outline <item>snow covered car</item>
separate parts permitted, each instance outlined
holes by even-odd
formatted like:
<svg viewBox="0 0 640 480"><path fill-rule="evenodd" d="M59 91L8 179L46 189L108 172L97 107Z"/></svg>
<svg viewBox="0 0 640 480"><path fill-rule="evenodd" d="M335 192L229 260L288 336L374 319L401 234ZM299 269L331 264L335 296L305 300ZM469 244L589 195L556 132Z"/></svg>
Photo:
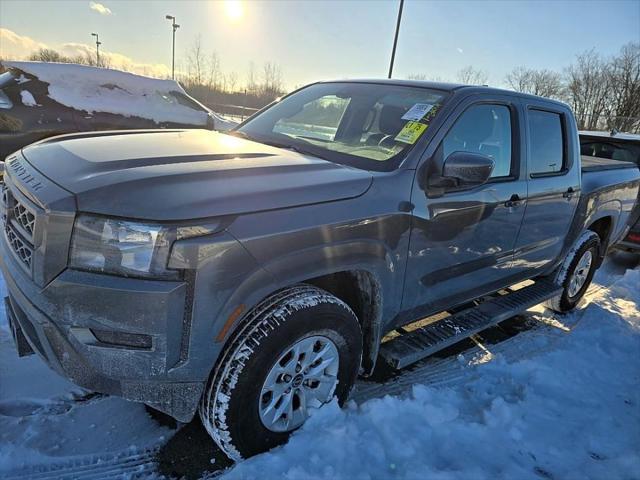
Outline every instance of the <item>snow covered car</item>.
<svg viewBox="0 0 640 480"><path fill-rule="evenodd" d="M580 131L581 154L583 157L583 162L595 164L603 162L611 163L610 160L635 163L640 169L640 135L627 133L622 133L614 130L610 132L592 131ZM615 246L616 248L630 252L640 252L640 219L637 219L634 223L630 225L630 229L626 236L619 241ZM638 201L640 204L640 195Z"/></svg>
<svg viewBox="0 0 640 480"><path fill-rule="evenodd" d="M562 313L574 309L584 294L609 245L623 237L638 194L640 173L634 164L610 161L583 169L575 120L568 105L548 99L490 88L412 81L366 80L316 83L293 92L228 133L188 130L79 133L38 141L7 158L1 211L0 264L7 286L6 310L20 355L38 353L49 366L86 388L142 402L185 423L197 415L220 448L232 459L246 458L282 443L318 408L335 397L344 403L358 375L370 376L379 358L395 368L404 367L540 303Z"/></svg>
<svg viewBox="0 0 640 480"><path fill-rule="evenodd" d="M161 128L204 128L216 130L227 130L236 124L217 115L187 94L177 82L147 77L117 70L80 65L33 62L2 61L0 65L0 71L5 70L0 76L0 158L38 140L56 135L82 131Z"/></svg>

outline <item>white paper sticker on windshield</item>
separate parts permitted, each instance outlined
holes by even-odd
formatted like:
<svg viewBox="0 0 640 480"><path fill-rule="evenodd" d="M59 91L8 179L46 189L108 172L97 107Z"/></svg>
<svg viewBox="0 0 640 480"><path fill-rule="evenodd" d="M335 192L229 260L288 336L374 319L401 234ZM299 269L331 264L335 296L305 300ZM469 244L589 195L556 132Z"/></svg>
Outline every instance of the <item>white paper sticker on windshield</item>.
<svg viewBox="0 0 640 480"><path fill-rule="evenodd" d="M421 120L433 107L433 104L421 103L417 103L401 117L402 120L417 121Z"/></svg>

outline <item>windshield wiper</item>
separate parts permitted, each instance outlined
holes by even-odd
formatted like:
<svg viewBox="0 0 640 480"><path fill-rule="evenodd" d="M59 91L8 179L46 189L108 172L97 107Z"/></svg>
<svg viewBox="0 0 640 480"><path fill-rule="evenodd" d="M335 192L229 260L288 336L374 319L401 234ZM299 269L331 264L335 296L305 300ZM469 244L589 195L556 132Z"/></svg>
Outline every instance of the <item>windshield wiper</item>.
<svg viewBox="0 0 640 480"><path fill-rule="evenodd" d="M284 144L280 144L273 142L267 144L276 147L290 150L304 155L308 155L325 160L325 157L313 151L293 145Z"/></svg>
<svg viewBox="0 0 640 480"><path fill-rule="evenodd" d="M259 140L261 143L278 148L289 150L301 154L313 156L321 159L326 160L326 158L322 156L315 152L300 147L295 145L287 144L271 141Z"/></svg>
<svg viewBox="0 0 640 480"><path fill-rule="evenodd" d="M245 139L253 141L257 141L246 133L247 132L237 130L234 130L226 132L227 134Z"/></svg>
<svg viewBox="0 0 640 480"><path fill-rule="evenodd" d="M313 156L321 159L326 160L326 158L319 154L315 152L294 145L277 142L269 140L266 140L250 136L250 135L243 131L236 130L228 133L230 134L242 138L260 143L277 148L280 148L296 152L301 154Z"/></svg>

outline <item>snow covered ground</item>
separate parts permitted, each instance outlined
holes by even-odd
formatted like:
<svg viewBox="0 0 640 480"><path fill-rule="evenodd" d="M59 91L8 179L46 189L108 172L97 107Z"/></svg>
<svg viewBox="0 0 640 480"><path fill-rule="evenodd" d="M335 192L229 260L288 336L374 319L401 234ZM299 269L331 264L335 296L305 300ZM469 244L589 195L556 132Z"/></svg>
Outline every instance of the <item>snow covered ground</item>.
<svg viewBox="0 0 640 480"><path fill-rule="evenodd" d="M534 479L640 479L640 270L637 263L613 258L604 263L588 294L586 307L562 317L538 307L526 313L524 320L528 328L496 344L477 336L475 346L447 358L432 358L382 383L359 382L346 409L330 405L317 412L284 446L220 472L229 479L295 478L333 478ZM176 432L155 423L140 405L109 397L89 395L50 372L36 356L18 360L7 329L4 312L0 310L0 478L129 478L158 476L153 459L154 450Z"/></svg>

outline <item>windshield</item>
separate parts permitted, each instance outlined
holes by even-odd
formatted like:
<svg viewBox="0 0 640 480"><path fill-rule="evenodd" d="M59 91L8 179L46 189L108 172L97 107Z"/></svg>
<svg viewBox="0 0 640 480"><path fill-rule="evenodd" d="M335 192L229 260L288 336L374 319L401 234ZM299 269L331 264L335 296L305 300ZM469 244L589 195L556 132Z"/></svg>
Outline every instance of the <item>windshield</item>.
<svg viewBox="0 0 640 480"><path fill-rule="evenodd" d="M336 162L373 170L389 170L396 167L426 130L442 104L445 95L443 91L397 85L335 82L311 85L289 96L253 117L236 130L237 134L256 141L298 151Z"/></svg>

